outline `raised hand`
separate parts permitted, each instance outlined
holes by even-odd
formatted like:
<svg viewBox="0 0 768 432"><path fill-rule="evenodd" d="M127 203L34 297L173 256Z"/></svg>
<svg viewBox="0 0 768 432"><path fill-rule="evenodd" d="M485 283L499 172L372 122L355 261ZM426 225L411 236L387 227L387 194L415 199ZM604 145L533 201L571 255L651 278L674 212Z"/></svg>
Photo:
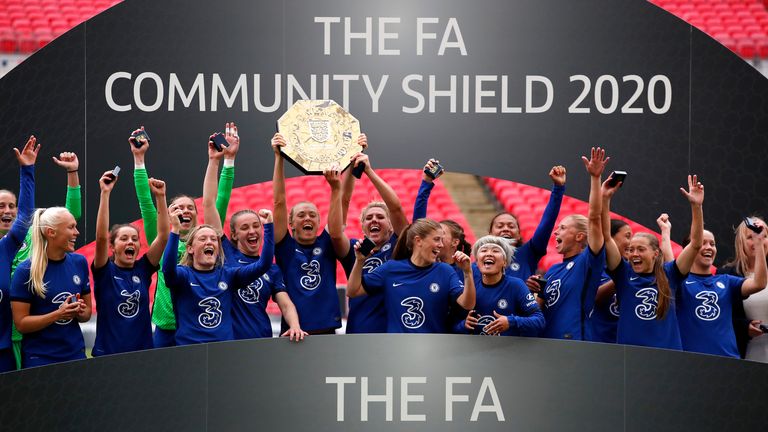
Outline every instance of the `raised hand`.
<svg viewBox="0 0 768 432"><path fill-rule="evenodd" d="M217 150L213 142L214 133L209 136L208 147L208 158L211 159L220 160L224 156L224 152L222 150L221 152Z"/></svg>
<svg viewBox="0 0 768 432"><path fill-rule="evenodd" d="M169 207L169 212L170 220L172 228L172 232L179 234L181 228L181 222L179 218L182 215L183 211L182 209L174 205Z"/></svg>
<svg viewBox="0 0 768 432"><path fill-rule="evenodd" d="M366 134L362 133L358 136L358 140L357 144L361 146L363 150L363 151L367 149L368 145L367 137Z"/></svg>
<svg viewBox="0 0 768 432"><path fill-rule="evenodd" d="M271 145L273 150L275 154L279 154L281 147L284 147L286 144L285 138L279 133L276 133L273 137L271 141Z"/></svg>
<svg viewBox="0 0 768 432"><path fill-rule="evenodd" d="M687 192L684 188L680 188L681 193L687 198L690 204L697 205L702 205L704 198L704 188L703 184L698 181L697 175L688 175L688 188Z"/></svg>
<svg viewBox="0 0 768 432"><path fill-rule="evenodd" d="M165 196L166 192L166 185L164 181L153 178L149 178L149 184L151 192L154 196Z"/></svg>
<svg viewBox="0 0 768 432"><path fill-rule="evenodd" d="M334 165L329 169L324 171L323 174L327 183L330 185L331 189L337 189L341 188L341 175L338 166Z"/></svg>
<svg viewBox="0 0 768 432"><path fill-rule="evenodd" d="M40 144L37 144L36 138L33 134L28 140L22 150L20 151L16 148L13 149L15 153L17 160L21 166L25 166L34 165L41 146Z"/></svg>
<svg viewBox="0 0 768 432"><path fill-rule="evenodd" d="M436 166L440 163L439 160L432 158L425 163L423 170L426 171L426 170L433 171ZM422 175L422 179L427 182L431 183L442 175L444 171L438 173L434 180L430 175L427 175L425 171Z"/></svg>
<svg viewBox="0 0 768 432"><path fill-rule="evenodd" d="M582 160L587 171L592 177L597 177L601 176L610 158L605 156L605 150L599 147L591 147L591 154L589 159L582 155Z"/></svg>
<svg viewBox="0 0 768 432"><path fill-rule="evenodd" d="M143 136L138 139L138 140L141 145L142 146L137 148L133 143L133 137L129 137L128 141L130 145L131 152L137 156L142 156L148 151L149 147L149 141ZM141 126L140 128L133 131L132 134L137 133L144 130L144 126Z"/></svg>
<svg viewBox="0 0 768 432"><path fill-rule="evenodd" d="M273 221L273 212L267 209L260 209L258 213L259 216L263 224L264 223L272 223Z"/></svg>
<svg viewBox="0 0 768 432"><path fill-rule="evenodd" d="M234 122L225 124L225 138L229 146L224 148L223 152L225 159L235 159L237 153L239 149L240 141L237 127Z"/></svg>
<svg viewBox="0 0 768 432"><path fill-rule="evenodd" d="M470 257L466 254L460 251L456 251L453 256L455 262L464 272L471 271L471 261Z"/></svg>
<svg viewBox="0 0 768 432"><path fill-rule="evenodd" d="M59 158L53 157L53 161L59 166L63 168L68 172L77 171L79 168L79 161L77 155L73 152L63 152L59 154Z"/></svg>
<svg viewBox="0 0 768 432"><path fill-rule="evenodd" d="M99 181L100 189L103 192L111 192L115 184L116 184L117 178L111 170L103 173Z"/></svg>
<svg viewBox="0 0 768 432"><path fill-rule="evenodd" d="M657 218L656 222L659 227L660 231L662 232L666 231L671 232L671 228L672 226L667 213L663 213Z"/></svg>
<svg viewBox="0 0 768 432"><path fill-rule="evenodd" d="M563 186L566 182L566 169L564 166L559 165L552 167L548 175L555 185L559 186Z"/></svg>

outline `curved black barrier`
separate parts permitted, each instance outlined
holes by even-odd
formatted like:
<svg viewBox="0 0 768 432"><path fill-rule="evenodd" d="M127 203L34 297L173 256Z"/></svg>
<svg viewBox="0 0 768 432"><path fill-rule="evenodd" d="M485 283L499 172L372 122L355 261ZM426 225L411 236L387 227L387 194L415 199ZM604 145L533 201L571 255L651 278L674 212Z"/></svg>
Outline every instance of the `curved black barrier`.
<svg viewBox="0 0 768 432"><path fill-rule="evenodd" d="M497 177L548 188L547 170L556 162L570 167L568 193L585 200L587 189L578 157L594 144L608 147L613 158L612 168L629 170L630 177L612 209L650 227L660 211L668 211L678 227L686 226L690 212L677 190L689 172L699 172L707 188L705 220L721 241L721 259L731 254L730 228L745 213L768 207L760 186L768 183L764 145L768 138L768 85L759 73L709 37L646 1L521 1L487 0L357 1L181 1L127 0L65 34L12 71L0 82L2 155L33 133L39 136L48 155L67 149L81 153L85 203L84 240L93 240L92 224L98 204L98 176L115 165L131 166L126 136L136 125L145 124L153 140L147 161L150 173L168 180L171 196L179 192L199 195L207 136L232 119L239 125L243 139L236 186L269 180L273 163L268 144L276 119L286 110L290 101L305 96L335 98L357 116L370 139L374 166L419 168L428 157L438 156L448 169ZM42 185L62 183L59 171L43 157L38 176ZM138 219L138 208L132 200L113 202L113 211L128 220ZM39 205L61 204L63 192L53 187L39 188ZM13 164L0 165L0 185L15 185L18 177ZM130 182L122 181L117 190L132 194ZM681 240L686 230L675 229L676 240Z"/></svg>
<svg viewBox="0 0 768 432"><path fill-rule="evenodd" d="M716 430L763 430L767 418L763 404L768 396L768 377L764 364L670 351L602 344L506 337L501 338L446 335L348 335L344 336L314 336L299 344L282 339L240 341L156 350L94 359L0 375L0 410L3 430L142 431L223 431L246 430L324 431L355 430L383 431L402 430L447 431L571 430L575 431Z"/></svg>

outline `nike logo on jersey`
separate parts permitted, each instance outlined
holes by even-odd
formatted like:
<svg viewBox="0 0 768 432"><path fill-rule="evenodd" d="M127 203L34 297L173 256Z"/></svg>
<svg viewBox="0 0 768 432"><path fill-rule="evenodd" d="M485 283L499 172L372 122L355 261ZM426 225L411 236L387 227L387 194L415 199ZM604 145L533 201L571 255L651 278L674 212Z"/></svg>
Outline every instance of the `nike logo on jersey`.
<svg viewBox="0 0 768 432"><path fill-rule="evenodd" d="M630 277L629 280L632 281L638 279L637 275L636 277Z"/></svg>
<svg viewBox="0 0 768 432"><path fill-rule="evenodd" d="M400 286L404 284L402 283L397 283L393 282L392 285L394 287Z"/></svg>
<svg viewBox="0 0 768 432"><path fill-rule="evenodd" d="M696 282L694 281L685 281L686 284L693 284Z"/></svg>
<svg viewBox="0 0 768 432"><path fill-rule="evenodd" d="M117 276L114 276L112 277L116 280L123 280L122 278Z"/></svg>
<svg viewBox="0 0 768 432"><path fill-rule="evenodd" d="M200 285L195 283L190 283L190 286L193 286L200 287Z"/></svg>
<svg viewBox="0 0 768 432"><path fill-rule="evenodd" d="M241 260L243 259L238 259L238 263L243 264L249 264L249 262L247 261Z"/></svg>

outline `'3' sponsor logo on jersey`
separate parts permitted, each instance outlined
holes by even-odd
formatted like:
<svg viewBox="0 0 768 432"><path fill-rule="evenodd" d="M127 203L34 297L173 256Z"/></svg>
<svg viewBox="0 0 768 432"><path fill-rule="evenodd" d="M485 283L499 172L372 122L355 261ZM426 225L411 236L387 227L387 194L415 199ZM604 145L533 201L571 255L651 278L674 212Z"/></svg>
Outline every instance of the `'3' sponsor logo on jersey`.
<svg viewBox="0 0 768 432"><path fill-rule="evenodd" d="M551 307L555 305L560 298L560 294L561 280L557 279L549 284L545 289L546 305L547 307Z"/></svg>
<svg viewBox="0 0 768 432"><path fill-rule="evenodd" d="M369 258L365 260L365 262L363 266L363 271L367 274L372 272L377 268L383 264L383 261L378 257L369 257Z"/></svg>
<svg viewBox="0 0 768 432"><path fill-rule="evenodd" d="M320 269L320 265L318 261L313 259L309 263L305 263L301 265L301 269L305 271L307 275L300 277L300 283L303 288L307 290L315 290L319 286L321 281L321 277L319 273Z"/></svg>
<svg viewBox="0 0 768 432"><path fill-rule="evenodd" d="M408 309L401 316L401 321L404 326L409 329L416 329L422 326L425 321L425 315L423 311L424 303L422 299L418 297L409 297L401 301L401 305Z"/></svg>
<svg viewBox="0 0 768 432"><path fill-rule="evenodd" d="M198 323L205 328L212 329L218 327L222 320L221 303L216 297L206 297L197 304L206 309L198 315Z"/></svg>
<svg viewBox="0 0 768 432"><path fill-rule="evenodd" d="M262 289L263 285L261 278L258 278L244 289L238 290L238 295L243 302L250 304L258 304L260 297L260 290Z"/></svg>
<svg viewBox="0 0 768 432"><path fill-rule="evenodd" d="M489 334L485 332L485 327L491 323L495 320L494 316L490 315L482 315L478 320L478 322L477 326L482 329L480 335L487 335Z"/></svg>
<svg viewBox="0 0 768 432"><path fill-rule="evenodd" d="M702 300L702 304L695 308L695 313L698 318L705 321L715 321L720 315L720 308L718 304L719 297L717 293L713 291L703 291L696 294L695 298Z"/></svg>
<svg viewBox="0 0 768 432"><path fill-rule="evenodd" d="M658 295L656 288L652 287L648 287L640 290L635 294L635 298L641 299L641 303L635 307L635 312L637 317L643 320L652 320L656 318L657 303Z"/></svg>
<svg viewBox="0 0 768 432"><path fill-rule="evenodd" d="M119 314L126 318L133 318L138 314L139 310L140 291L136 290L132 292L128 292L127 290L121 290L120 295L125 298L125 301L119 304L117 308Z"/></svg>

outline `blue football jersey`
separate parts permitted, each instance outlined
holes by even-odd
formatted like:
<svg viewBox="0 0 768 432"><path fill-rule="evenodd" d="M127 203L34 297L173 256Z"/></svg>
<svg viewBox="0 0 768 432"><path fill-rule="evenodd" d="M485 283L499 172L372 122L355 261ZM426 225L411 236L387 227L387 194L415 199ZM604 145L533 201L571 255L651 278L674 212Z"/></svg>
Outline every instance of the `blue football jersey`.
<svg viewBox="0 0 768 432"><path fill-rule="evenodd" d="M392 333L442 333L448 330L448 314L449 308L463 292L464 286L450 266L444 263L435 263L425 267L417 267L408 260L390 260L371 272L363 275L363 287L368 294L384 293L387 316L387 332Z"/></svg>
<svg viewBox="0 0 768 432"><path fill-rule="evenodd" d="M533 295L522 280L512 277L504 277L497 283L493 285L487 285L482 282L482 277L478 276L474 279L476 290L476 304L474 309L479 316L478 325L475 329L475 334L486 335L484 327L496 320L494 312L508 317L509 329L500 334L506 336L538 336L545 324L543 315ZM456 328L463 333L468 333L463 319Z"/></svg>
<svg viewBox="0 0 768 432"><path fill-rule="evenodd" d="M270 319L266 311L269 299L274 297L278 292L286 292L281 270L273 263L268 271L243 287L237 287L232 310L234 339L263 338L272 337L272 328ZM259 257L254 257L243 254L227 238L221 238L226 257L225 266L241 266L257 262Z"/></svg>
<svg viewBox="0 0 768 432"><path fill-rule="evenodd" d="M349 311L347 321L346 333L350 334L359 333L387 333L387 319L383 292L373 294L369 294L349 299ZM370 273L390 259L395 245L397 241L397 235L393 234L385 244L366 259L363 268L363 274ZM354 238L351 242L350 253L352 257L352 264L354 264L354 245L358 240ZM347 265L343 265L348 276L352 268Z"/></svg>
<svg viewBox="0 0 768 432"><path fill-rule="evenodd" d="M593 254L590 248L586 247L582 252L559 263L552 266L547 272L545 276L547 283L545 287L538 295L544 299L545 304L543 310L546 325L542 336L550 338L563 339L590 340L589 328L587 324L588 314L593 310L595 297L605 263L605 248L601 249L598 254Z"/></svg>
<svg viewBox="0 0 768 432"><path fill-rule="evenodd" d="M683 350L688 351L740 358L732 321L732 304L741 301L741 288L745 279L741 277L721 274L716 276L695 274L690 273L677 293L677 314L680 328Z"/></svg>
<svg viewBox="0 0 768 432"><path fill-rule="evenodd" d="M101 268L92 268L94 280L94 294L98 310L96 339L92 352L93 356L134 351L153 348L149 303L149 289L152 275L158 268L150 263L145 255L135 262L133 268L119 268L111 259Z"/></svg>
<svg viewBox="0 0 768 432"><path fill-rule="evenodd" d="M675 297L684 277L679 271L675 262L664 263L664 269L672 294L669 308L663 320L657 319L658 291L654 274L636 274L628 263L622 259L617 268L609 273L615 284L620 314L618 325L617 338L618 343L643 346L681 350L682 346L675 304Z"/></svg>
<svg viewBox="0 0 768 432"><path fill-rule="evenodd" d="M337 257L333 248L330 236L327 231L323 230L314 243L308 246L299 245L290 235L286 235L276 246L276 262L283 274L287 291L297 310L302 330L309 332L319 330L335 329L341 327L341 312L339 300L336 288L336 263ZM282 326L287 329L286 323Z"/></svg>
<svg viewBox="0 0 768 432"><path fill-rule="evenodd" d="M615 292L607 301L599 302L596 301L592 312L589 318L589 323L591 330L591 341L607 343L617 343L617 332L619 313L618 301ZM601 286L611 280L607 273L603 272L600 283Z"/></svg>
<svg viewBox="0 0 768 432"><path fill-rule="evenodd" d="M30 303L30 315L44 315L55 311L71 296L76 294L85 295L91 292L87 260L81 254L68 253L62 261L49 260L43 279L47 290L44 298L39 297L31 291L31 285L28 281L30 276L30 261L26 260L18 266L13 277L11 292L11 301ZM33 358L38 357L50 360L51 362L71 360L77 358L85 358L83 337L79 324L76 319L59 320L39 331L23 334L22 347L25 358Z"/></svg>

